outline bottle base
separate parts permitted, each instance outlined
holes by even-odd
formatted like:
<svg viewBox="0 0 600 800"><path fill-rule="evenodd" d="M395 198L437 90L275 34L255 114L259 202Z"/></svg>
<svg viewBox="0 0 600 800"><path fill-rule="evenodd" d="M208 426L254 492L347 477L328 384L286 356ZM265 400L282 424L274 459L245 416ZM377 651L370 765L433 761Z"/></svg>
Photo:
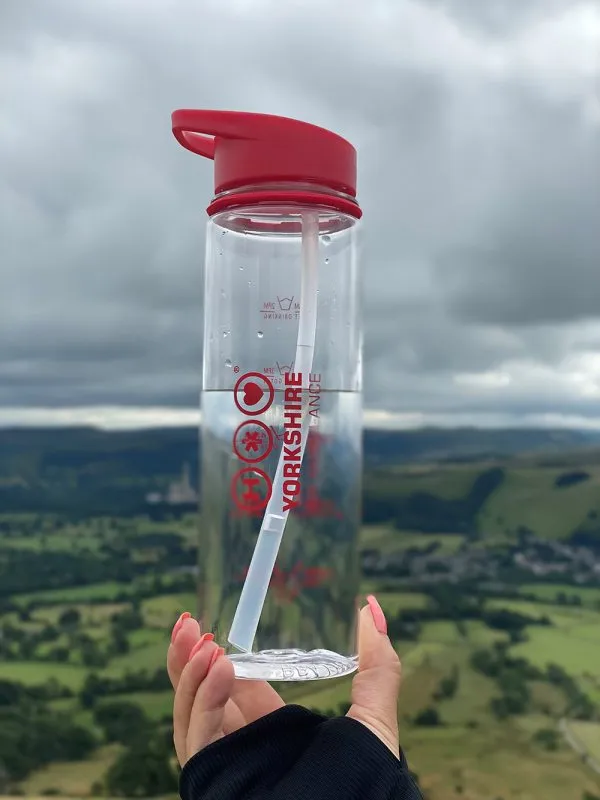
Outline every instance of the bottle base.
<svg viewBox="0 0 600 800"><path fill-rule="evenodd" d="M281 650L266 650L258 652L227 654L234 665L236 678L250 680L291 681L309 681L343 677L356 671L358 664L358 657L348 657L323 649L308 651L293 649L283 649Z"/></svg>

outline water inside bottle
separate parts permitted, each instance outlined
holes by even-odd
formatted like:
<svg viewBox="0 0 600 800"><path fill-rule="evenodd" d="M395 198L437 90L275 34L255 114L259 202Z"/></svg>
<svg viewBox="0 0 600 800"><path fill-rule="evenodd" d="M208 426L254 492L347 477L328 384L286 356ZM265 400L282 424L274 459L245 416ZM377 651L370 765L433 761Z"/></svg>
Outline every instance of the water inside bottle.
<svg viewBox="0 0 600 800"><path fill-rule="evenodd" d="M291 479L283 503L297 503L291 507L252 653L242 654L230 651L238 677L277 680L300 680L337 677L356 670L356 605L360 590L358 539L360 520L362 413L360 392L304 391L304 403L311 416L298 487ZM213 631L220 642L225 644L263 517L269 490L282 449L284 426L284 391L276 388L272 404L264 413L252 418L237 406L232 391L204 391L202 398L202 503L199 548L200 560L199 609L204 629Z"/></svg>

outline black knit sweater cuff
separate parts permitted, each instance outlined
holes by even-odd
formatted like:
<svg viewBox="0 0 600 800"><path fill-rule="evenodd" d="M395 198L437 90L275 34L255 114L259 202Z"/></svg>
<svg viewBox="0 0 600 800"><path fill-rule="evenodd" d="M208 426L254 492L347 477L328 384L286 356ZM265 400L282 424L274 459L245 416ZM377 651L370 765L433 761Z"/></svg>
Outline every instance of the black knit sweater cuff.
<svg viewBox="0 0 600 800"><path fill-rule="evenodd" d="M345 717L328 719L299 706L289 705L210 745L194 756L185 766L181 774L180 793L183 800L278 800L302 798L308 800L417 800L421 795L410 775L404 757L397 759L380 740L359 722Z"/></svg>

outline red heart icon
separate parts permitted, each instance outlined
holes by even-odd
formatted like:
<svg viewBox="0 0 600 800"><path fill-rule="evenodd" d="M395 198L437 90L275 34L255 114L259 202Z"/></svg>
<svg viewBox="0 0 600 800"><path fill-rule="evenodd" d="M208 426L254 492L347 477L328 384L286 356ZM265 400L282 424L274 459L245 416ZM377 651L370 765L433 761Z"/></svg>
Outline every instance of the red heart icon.
<svg viewBox="0 0 600 800"><path fill-rule="evenodd" d="M244 385L244 396L243 401L245 406L253 406L259 403L262 399L264 395L264 391L257 383L249 382Z"/></svg>

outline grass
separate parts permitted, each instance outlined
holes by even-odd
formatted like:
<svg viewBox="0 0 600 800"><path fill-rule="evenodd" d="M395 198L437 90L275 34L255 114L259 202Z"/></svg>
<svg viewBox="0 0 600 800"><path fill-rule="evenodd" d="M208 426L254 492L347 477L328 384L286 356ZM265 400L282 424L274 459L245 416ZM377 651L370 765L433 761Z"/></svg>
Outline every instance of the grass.
<svg viewBox="0 0 600 800"><path fill-rule="evenodd" d="M22 606L34 602L46 605L51 604L92 603L113 602L120 593L133 594L132 584L118 583L113 581L82 586L20 594L14 597L14 602Z"/></svg>
<svg viewBox="0 0 600 800"><path fill-rule="evenodd" d="M101 542L90 537L81 537L76 539L75 537L67 534L62 533L60 534L48 534L40 536L36 536L2 537L2 547L21 550L28 550L34 552L54 551L57 552L67 551L72 549L79 550L97 550Z"/></svg>
<svg viewBox="0 0 600 800"><path fill-rule="evenodd" d="M456 553L465 540L463 536L455 534L447 534L443 533L435 534L427 534L415 532L399 530L397 533L397 549L402 550L406 550L412 548L418 548L422 549L434 544L440 545L436 552L440 555L447 555Z"/></svg>
<svg viewBox="0 0 600 800"><path fill-rule="evenodd" d="M146 646L140 646L123 655L113 658L109 665L102 673L111 676L120 676L129 671L143 671L152 672L165 667L166 654L168 645L168 637L165 632L163 637Z"/></svg>
<svg viewBox="0 0 600 800"><path fill-rule="evenodd" d="M414 492L427 492L445 499L452 499L465 496L471 488L476 477L486 468L485 464L479 463L475 465L453 465L449 467L432 464L426 464L393 468L366 476L366 482L376 482L377 491L387 495L406 496Z"/></svg>
<svg viewBox="0 0 600 800"><path fill-rule="evenodd" d="M55 789L62 796L84 797L88 795L92 784L102 779L104 775L121 750L120 745L107 745L96 750L88 760L80 762L57 762L33 773L20 785L25 795L39 795L50 789Z"/></svg>
<svg viewBox="0 0 600 800"><path fill-rule="evenodd" d="M32 620L40 621L46 624L56 625L62 613L68 610L74 609L78 611L81 617L81 622L83 626L102 626L107 624L112 616L118 613L127 607L127 604L112 603L108 602L103 604L93 604L73 603L49 606L37 608L32 612ZM93 635L93 630L88 630L88 634Z"/></svg>
<svg viewBox="0 0 600 800"><path fill-rule="evenodd" d="M574 753L565 747L549 755L531 741L536 729L554 726L554 720L540 712L544 708L557 717L561 713L563 700L560 693L546 683L532 684L534 713L502 724L489 717L489 700L498 693L494 682L470 669L469 657L474 648L487 645L504 634L489 629L478 621L466 621L464 637L453 622L435 621L424 624L421 641L398 644L403 659L404 679L400 702L402 741L412 769L416 771L432 800L490 800L491 796L526 800L564 800L598 788ZM502 607L509 606L537 616L547 612L558 625L553 628L529 627L530 642L511 649L516 653L529 646L526 657L535 662L543 657L561 664L574 674L580 674L582 663L591 674L600 674L600 663L593 660L594 651L600 658L600 633L594 641L596 614L592 610L499 599L492 602ZM167 629L181 609L192 607L193 595L171 595L145 601L142 606L147 627L130 634L131 653L113 659L106 672L121 675L126 669L162 669L168 640ZM92 783L101 778L119 749L103 747L84 763L54 764L33 774L21 786L28 796L56 788L63 796L86 796ZM351 679L345 679L279 687L286 700L317 708L336 710L350 699ZM21 682L39 683L54 675L62 683L76 687L87 671L67 665L14 663L0 666L0 677L6 668ZM449 674L455 665L460 672L456 696L437 703L445 726L428 730L414 727L406 719L434 702L433 695L441 679ZM122 699L140 705L151 719L158 721L172 714L172 692L163 691L155 693L139 692ZM405 608L425 606L428 597L418 593L379 592L379 596L388 614ZM77 722L92 727L92 714L79 708L75 699L53 702L53 707L72 713ZM98 614L97 623L101 629L115 607L107 604L88 609ZM62 608L41 609L40 619L55 619ZM589 741L598 733L594 726L577 731ZM574 650L574 640L578 647L590 646L592 651ZM584 633L593 640L578 638Z"/></svg>
<svg viewBox="0 0 600 800"><path fill-rule="evenodd" d="M390 525L367 525L362 528L360 544L363 549L374 548L385 554L389 554L395 552L412 548L424 548L434 544L439 544L439 554L448 554L456 552L464 540L464 536L451 534L426 534L418 532L400 530Z"/></svg>
<svg viewBox="0 0 600 800"><path fill-rule="evenodd" d="M412 609L421 609L427 606L428 599L426 595L419 593L396 592L381 591L377 593L377 598L386 614L390 616L395 616L401 611ZM372 591L376 591L375 587Z"/></svg>
<svg viewBox="0 0 600 800"><path fill-rule="evenodd" d="M584 465L591 479L565 488L555 487L555 479L570 468L540 467L523 459L505 468L505 479L486 501L478 516L477 525L486 542L502 543L513 537L519 527L526 526L542 537L554 539L566 538L576 529L589 524L588 513L592 511L600 512L600 465ZM407 496L414 492L427 492L443 499L453 499L466 496L477 476L489 465L480 462L476 465L424 465L379 471L366 475L366 485L374 496ZM460 544L462 537L440 533L430 536L417 533L396 531L392 526L367 526L363 531L361 541L362 547L375 547L385 553L412 546L421 546L438 540L444 552L453 552Z"/></svg>
<svg viewBox="0 0 600 800"><path fill-rule="evenodd" d="M600 627L597 629L597 639L579 638L576 630L564 630L551 628L532 627L528 629L529 640L512 648L512 653L517 656L522 656L538 667L543 668L552 663L560 666L573 676L580 676L587 672L593 675L600 675Z"/></svg>
<svg viewBox="0 0 600 800"><path fill-rule="evenodd" d="M585 468L591 475L589 480L564 488L558 488L554 485L555 479L566 470L560 469L525 467L507 469L505 480L487 501L479 515L478 524L480 530L492 534L504 534L508 531L515 531L521 526L526 526L543 538L556 539L566 537L586 521L589 510L600 510L600 469L596 467Z"/></svg>
<svg viewBox="0 0 600 800"><path fill-rule="evenodd" d="M565 711L566 700L563 692L557 687L542 681L535 681L530 683L530 687L532 696L532 702L535 708L554 717L562 716Z"/></svg>
<svg viewBox="0 0 600 800"><path fill-rule="evenodd" d="M173 693L170 689L166 691L152 693L148 692L140 692L127 695L126 701L139 705L150 719L158 721L171 716L173 712Z"/></svg>
<svg viewBox="0 0 600 800"><path fill-rule="evenodd" d="M494 682L472 670L468 662L475 642L461 643L451 623L434 624L426 633L446 642L425 642L403 645L404 681L399 705L402 743L412 769L420 775L422 784L432 800L456 800L460 797L479 800L501 797L519 800L562 800L566 797L580 797L584 791L598 791L593 776L587 773L574 753L564 746L557 753L547 753L532 742L533 733L540 728L552 727L556 722L539 712L505 723L500 723L489 717L489 700L498 693ZM440 728L426 729L413 727L405 719L431 704L440 680L449 673L454 665L459 669L459 684L455 697L438 704L445 725ZM310 692L295 696L294 701L321 708L335 707L349 699L350 681L344 680L315 686ZM562 697L552 686L533 685L532 689L534 706L552 706L551 711L560 714ZM470 640L476 637L477 628L469 630Z"/></svg>
<svg viewBox="0 0 600 800"><path fill-rule="evenodd" d="M455 623L448 621L435 621L426 623L423 627L420 642L435 642L451 644L469 644L481 646L490 645L494 642L504 640L506 636L500 631L492 630L479 621L466 621L464 625L466 632L466 636L462 636Z"/></svg>
<svg viewBox="0 0 600 800"><path fill-rule="evenodd" d="M469 661L472 651L506 637L477 621L465 621L464 636L452 621L426 622L419 642L401 642L397 645L403 661L403 687L399 704L402 743L431 800L539 800L579 800L585 790L600 796L600 784L565 744L556 753L546 753L532 738L537 729L553 727L564 710L564 695L545 681L531 682L532 714L500 723L490 716L489 701L499 693L495 682L471 669ZM554 627L528 627L529 641L510 650L541 666L553 661L575 676L583 690L600 705L600 612L596 611L600 590L549 584L526 584L520 589L541 601L496 598L489 601L489 607L507 608L537 617L547 614ZM568 489L555 489L553 480L563 469L530 469L522 465L507 468L507 481L489 498L480 521L486 535L483 544L507 541L507 532L524 523L541 534L555 537L569 534L592 507L600 506L600 467L594 471L594 480ZM127 671L163 669L170 628L183 610L196 611L195 593L173 593L141 602L145 628L129 634L130 653L114 658L102 673L119 677ZM114 601L118 594L129 591L129 585L109 582L90 586L24 594L14 598L20 605L34 600L45 605L32 612L32 623L21 623L13 613L9 620L25 629L55 623L67 607L80 610L83 625L100 638L107 636L109 618L125 606ZM63 796L87 796L92 783L100 779L118 752L118 747L102 747L85 763L55 764L34 774L20 786L28 796L56 788ZM402 494L422 490L448 498L464 496L484 466L476 465L401 469L385 478ZM457 551L464 539L460 535L426 535L382 525L363 528L361 545L388 552L438 543L443 554ZM75 665L34 662L8 662L0 665L0 677L26 684L40 684L52 677L77 691L90 670ZM351 678L278 687L287 701L334 711L350 700ZM376 593L389 617L403 610L427 607L428 597L420 592L393 591L394 581L386 581L387 590L378 591L381 582L366 580L362 590ZM172 714L171 690L106 698L136 703L155 721ZM141 519L126 534L173 531L192 543L197 539L197 521L193 515L179 522L159 523ZM444 726L431 729L414 727L407 719L433 703L439 709ZM79 723L93 729L93 715L79 706L77 697L52 702L52 707L70 714ZM591 749L600 746L600 726L592 723L570 723L574 733ZM457 667L460 680L455 697L441 701L433 699L440 682ZM75 542L76 528L46 534L47 547L67 549ZM554 601L558 592L581 597L582 607L556 605ZM83 525L78 535L82 546L103 540ZM12 538L10 547L34 547L34 537ZM586 494L592 485L596 500Z"/></svg>
<svg viewBox="0 0 600 800"><path fill-rule="evenodd" d="M87 673L86 669L77 665L42 662L9 661L0 664L0 678L20 683L27 686L43 684L48 680L53 678L62 685L77 691L82 685Z"/></svg>
<svg viewBox="0 0 600 800"><path fill-rule="evenodd" d="M598 785L582 768L577 756L566 748L554 753L548 753L533 745L529 733L521 731L517 725L493 724L480 729L471 730L453 725L438 729L408 729L405 733L404 743L411 768L420 775L423 788L433 800L456 800L461 797L471 800L494 800L499 797L514 800L549 800L579 799L585 791L598 791Z"/></svg>
<svg viewBox="0 0 600 800"><path fill-rule="evenodd" d="M196 609L197 599L195 593L178 593L180 594L165 595L143 601L141 606L145 624L149 626L163 629L167 629L171 627L183 611L190 611L193 615Z"/></svg>
<svg viewBox="0 0 600 800"><path fill-rule="evenodd" d="M488 600L487 608L502 608L537 618L548 617L554 626L568 628L585 624L600 623L600 613L583 607L570 607L566 606L541 604L530 601L501 598Z"/></svg>
<svg viewBox="0 0 600 800"><path fill-rule="evenodd" d="M444 643L436 642L417 642L399 646L398 649L402 658L403 674L407 676L421 667L430 665L437 656L445 651L446 647Z"/></svg>
<svg viewBox="0 0 600 800"><path fill-rule="evenodd" d="M600 588L586 587L579 587L567 585L553 584L525 584L520 587L520 592L525 595L533 595L545 602L552 603L556 601L557 594L562 593L569 597L578 596L584 606L597 608L600 603Z"/></svg>
<svg viewBox="0 0 600 800"><path fill-rule="evenodd" d="M159 644L163 647L165 656L169 640L166 631L160 630L153 628L141 628L131 632L128 637L132 651L142 648L147 648Z"/></svg>
<svg viewBox="0 0 600 800"><path fill-rule="evenodd" d="M600 724L591 722L573 721L569 723L569 728L574 736L583 746L591 757L600 761Z"/></svg>

